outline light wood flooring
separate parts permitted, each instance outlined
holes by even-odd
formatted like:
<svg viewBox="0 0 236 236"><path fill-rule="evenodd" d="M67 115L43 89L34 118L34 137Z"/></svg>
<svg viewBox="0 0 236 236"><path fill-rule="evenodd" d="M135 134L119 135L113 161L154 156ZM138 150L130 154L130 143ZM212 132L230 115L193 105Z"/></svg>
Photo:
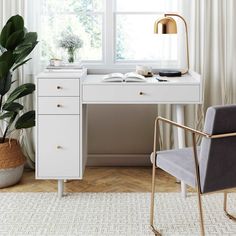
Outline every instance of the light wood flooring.
<svg viewBox="0 0 236 236"><path fill-rule="evenodd" d="M65 184L65 191L70 192L151 192L151 167L87 167L85 173L83 180L76 180L70 181ZM35 176L33 171L26 170L20 183L14 186L3 189L0 189L0 192L53 192L57 191L57 182L53 180L36 180ZM157 171L156 192L176 192L180 191L180 184L176 183L176 179L171 176L167 174L163 171L158 169Z"/></svg>

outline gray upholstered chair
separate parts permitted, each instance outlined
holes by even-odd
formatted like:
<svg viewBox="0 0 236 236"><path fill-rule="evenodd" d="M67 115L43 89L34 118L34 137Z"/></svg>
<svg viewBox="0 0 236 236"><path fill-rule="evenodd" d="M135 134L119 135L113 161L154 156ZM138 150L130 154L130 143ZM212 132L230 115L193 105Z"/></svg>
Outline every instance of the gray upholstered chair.
<svg viewBox="0 0 236 236"><path fill-rule="evenodd" d="M151 158L153 164L152 185L151 205L150 224L155 235L161 235L154 227L154 205L155 183L155 176L156 168L158 167L191 186L197 188L198 201L200 220L201 235L204 235L204 225L201 199L201 195L212 192L224 190L236 187L236 105L228 105L226 106L217 106L208 108L205 119L205 123L203 132L181 125L161 117L157 117L155 122L154 139L154 146ZM159 122L165 122L183 129L192 133L192 141L193 147L174 150L160 151L156 153L157 133L158 135ZM227 211L227 192L224 191L224 210L227 216L231 219L236 220L234 216L230 215ZM196 147L196 135L202 136L200 147Z"/></svg>

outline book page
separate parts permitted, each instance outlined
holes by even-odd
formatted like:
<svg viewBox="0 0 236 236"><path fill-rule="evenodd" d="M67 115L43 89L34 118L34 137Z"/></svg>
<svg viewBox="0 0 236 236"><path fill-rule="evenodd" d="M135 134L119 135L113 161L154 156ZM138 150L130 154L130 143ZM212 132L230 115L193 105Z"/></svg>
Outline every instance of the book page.
<svg viewBox="0 0 236 236"><path fill-rule="evenodd" d="M128 72L130 73L126 73L125 76L125 81L128 82L146 82L146 81L145 77L141 75L134 72Z"/></svg>
<svg viewBox="0 0 236 236"><path fill-rule="evenodd" d="M108 74L103 77L103 81L106 82L122 82L124 79L124 75L121 73L110 73L112 74Z"/></svg>

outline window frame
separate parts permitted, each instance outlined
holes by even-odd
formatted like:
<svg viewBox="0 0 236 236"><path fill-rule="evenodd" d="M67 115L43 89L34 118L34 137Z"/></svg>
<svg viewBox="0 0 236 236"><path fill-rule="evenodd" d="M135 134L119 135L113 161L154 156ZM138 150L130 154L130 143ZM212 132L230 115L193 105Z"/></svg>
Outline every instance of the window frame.
<svg viewBox="0 0 236 236"><path fill-rule="evenodd" d="M151 66L154 69L166 68L170 67L179 68L180 64L179 60L171 60L163 62L162 60L124 60L122 61L116 60L116 15L136 15L140 14L145 15L162 15L165 13L160 11L148 12L142 11L144 12L116 11L116 0L104 0L104 9L100 11L95 11L91 14L102 15L102 60L82 60L82 63L86 68L98 70L102 69L113 70L121 70L126 69L124 70L132 69L139 64ZM41 59L41 64L46 64L47 62Z"/></svg>

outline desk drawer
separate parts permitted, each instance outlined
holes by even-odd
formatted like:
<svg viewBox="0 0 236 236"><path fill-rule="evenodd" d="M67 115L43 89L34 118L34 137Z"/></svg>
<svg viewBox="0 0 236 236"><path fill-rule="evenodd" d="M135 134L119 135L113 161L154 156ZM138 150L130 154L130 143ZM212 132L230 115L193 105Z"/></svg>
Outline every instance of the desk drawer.
<svg viewBox="0 0 236 236"><path fill-rule="evenodd" d="M38 97L38 114L79 114L79 97Z"/></svg>
<svg viewBox="0 0 236 236"><path fill-rule="evenodd" d="M79 126L79 122L80 116L76 115L66 115L62 116L48 115L39 115L37 118L37 160L37 177L42 178L78 178L80 173L79 154L80 147L79 146L79 132L80 134Z"/></svg>
<svg viewBox="0 0 236 236"><path fill-rule="evenodd" d="M147 85L121 84L108 84L104 85L83 85L83 102L88 103L198 103L200 100L200 85L173 85L167 84L163 85Z"/></svg>
<svg viewBox="0 0 236 236"><path fill-rule="evenodd" d="M68 79L64 78L66 79L39 79L38 82L38 89L37 87L38 92L38 96L79 96L79 79Z"/></svg>

